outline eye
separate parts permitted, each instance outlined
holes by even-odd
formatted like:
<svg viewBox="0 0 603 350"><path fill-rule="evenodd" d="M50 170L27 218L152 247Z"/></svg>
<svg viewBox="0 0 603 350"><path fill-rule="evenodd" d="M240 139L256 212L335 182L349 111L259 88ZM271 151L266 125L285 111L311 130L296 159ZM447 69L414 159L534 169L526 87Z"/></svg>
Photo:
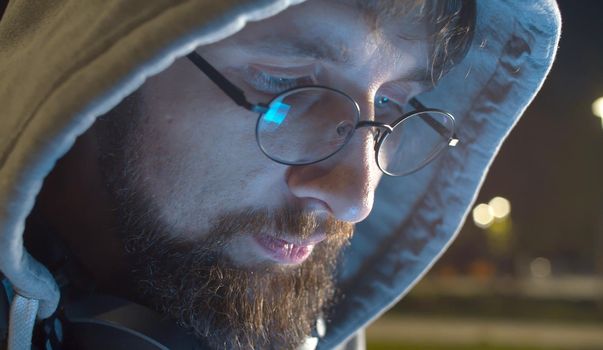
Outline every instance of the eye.
<svg viewBox="0 0 603 350"><path fill-rule="evenodd" d="M381 108L388 107L387 105L391 103L391 101L388 97L382 96L377 96L375 99L375 105L377 108Z"/></svg>
<svg viewBox="0 0 603 350"><path fill-rule="evenodd" d="M268 73L257 69L249 68L246 73L245 79L252 87L261 92L273 94L277 94L289 89L305 85L309 85L314 83L312 77L308 76L289 76L286 74Z"/></svg>
<svg viewBox="0 0 603 350"><path fill-rule="evenodd" d="M374 111L376 119L386 123L390 123L396 120L403 114L405 109L398 103L386 96L380 95L376 95L374 102L375 109Z"/></svg>

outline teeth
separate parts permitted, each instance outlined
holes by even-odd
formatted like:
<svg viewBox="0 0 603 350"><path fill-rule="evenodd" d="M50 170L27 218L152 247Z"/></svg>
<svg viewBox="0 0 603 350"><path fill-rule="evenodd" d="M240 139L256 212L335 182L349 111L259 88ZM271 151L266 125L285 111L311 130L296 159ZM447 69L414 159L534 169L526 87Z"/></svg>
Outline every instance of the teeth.
<svg viewBox="0 0 603 350"><path fill-rule="evenodd" d="M265 236L261 238L265 244L273 251L279 251L285 256L294 258L298 256L302 255L306 253L307 247L302 245L302 246L292 243L273 237Z"/></svg>
<svg viewBox="0 0 603 350"><path fill-rule="evenodd" d="M315 244L296 244L268 235L262 235L264 236L257 237L262 245L267 249L271 251L270 253L274 259L283 263L291 263L296 264L306 259L314 247Z"/></svg>
<svg viewBox="0 0 603 350"><path fill-rule="evenodd" d="M299 254L301 247L297 246L296 245L291 243L289 243L282 245L278 246L278 245L273 246L276 251L278 249L283 251L286 256L290 256L290 257L299 255ZM274 247L277 246L279 247Z"/></svg>

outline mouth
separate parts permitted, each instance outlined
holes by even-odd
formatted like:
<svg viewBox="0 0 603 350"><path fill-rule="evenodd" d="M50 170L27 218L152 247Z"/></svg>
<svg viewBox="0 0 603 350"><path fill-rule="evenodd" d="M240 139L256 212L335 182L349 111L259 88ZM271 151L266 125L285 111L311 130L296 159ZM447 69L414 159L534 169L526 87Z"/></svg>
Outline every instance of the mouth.
<svg viewBox="0 0 603 350"><path fill-rule="evenodd" d="M277 238L270 235L255 235L254 240L266 255L269 258L277 263L289 265L297 265L302 263L310 256L315 246L315 245L326 239L326 234L316 234L307 239L302 240L285 237L283 238Z"/></svg>

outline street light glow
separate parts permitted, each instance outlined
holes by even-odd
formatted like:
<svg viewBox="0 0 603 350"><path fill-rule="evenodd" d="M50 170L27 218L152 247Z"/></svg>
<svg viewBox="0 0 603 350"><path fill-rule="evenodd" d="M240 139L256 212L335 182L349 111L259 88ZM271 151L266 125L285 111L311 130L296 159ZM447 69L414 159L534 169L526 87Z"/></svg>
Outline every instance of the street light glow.
<svg viewBox="0 0 603 350"><path fill-rule="evenodd" d="M477 205L473 210L472 213L473 220L476 225L481 228L487 228L493 223L494 219L493 211L491 207L487 204L482 203Z"/></svg>
<svg viewBox="0 0 603 350"><path fill-rule="evenodd" d="M500 197L494 197L494 198L490 200L489 205L492 209L492 213L494 217L498 219L502 219L506 217L510 214L511 208L510 203L506 198Z"/></svg>
<svg viewBox="0 0 603 350"><path fill-rule="evenodd" d="M601 97L599 98L593 102L592 107L592 112L593 114L601 119L601 125L603 129L603 97Z"/></svg>
<svg viewBox="0 0 603 350"><path fill-rule="evenodd" d="M538 257L533 260L530 264L530 270L533 277L538 278L546 278L551 276L551 264L550 260L543 257Z"/></svg>

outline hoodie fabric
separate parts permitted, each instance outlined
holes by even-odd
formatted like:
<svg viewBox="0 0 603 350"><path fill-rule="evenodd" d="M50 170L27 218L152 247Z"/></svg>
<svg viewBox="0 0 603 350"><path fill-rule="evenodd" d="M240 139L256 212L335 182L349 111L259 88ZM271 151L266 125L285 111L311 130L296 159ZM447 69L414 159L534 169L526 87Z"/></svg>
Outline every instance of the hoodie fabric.
<svg viewBox="0 0 603 350"><path fill-rule="evenodd" d="M148 77L164 70L178 57L184 56L198 46L216 42L242 29L246 23L267 18L301 1L269 0L220 0L89 1L69 0L47 2L11 0L0 23L0 270L6 278L5 289L13 294L11 315L11 346L15 349L29 346L34 315L43 320L55 311L60 297L57 285L50 272L24 249L23 242L25 220L32 209L45 177L53 168L54 164L93 123L97 117L107 112L139 87ZM488 168L504 140L541 86L554 58L560 33L560 17L556 3L548 0L477 1L477 21L473 43L465 59L440 81L435 89L420 96L422 103L450 111L457 117L457 133L461 142L421 171L402 178L383 178L377 192L373 212L366 221L358 225L352 244L345 252L337 283L344 297L336 304L325 335L318 342L318 349L330 349L344 343L402 298L429 269L455 238L474 200Z"/></svg>

